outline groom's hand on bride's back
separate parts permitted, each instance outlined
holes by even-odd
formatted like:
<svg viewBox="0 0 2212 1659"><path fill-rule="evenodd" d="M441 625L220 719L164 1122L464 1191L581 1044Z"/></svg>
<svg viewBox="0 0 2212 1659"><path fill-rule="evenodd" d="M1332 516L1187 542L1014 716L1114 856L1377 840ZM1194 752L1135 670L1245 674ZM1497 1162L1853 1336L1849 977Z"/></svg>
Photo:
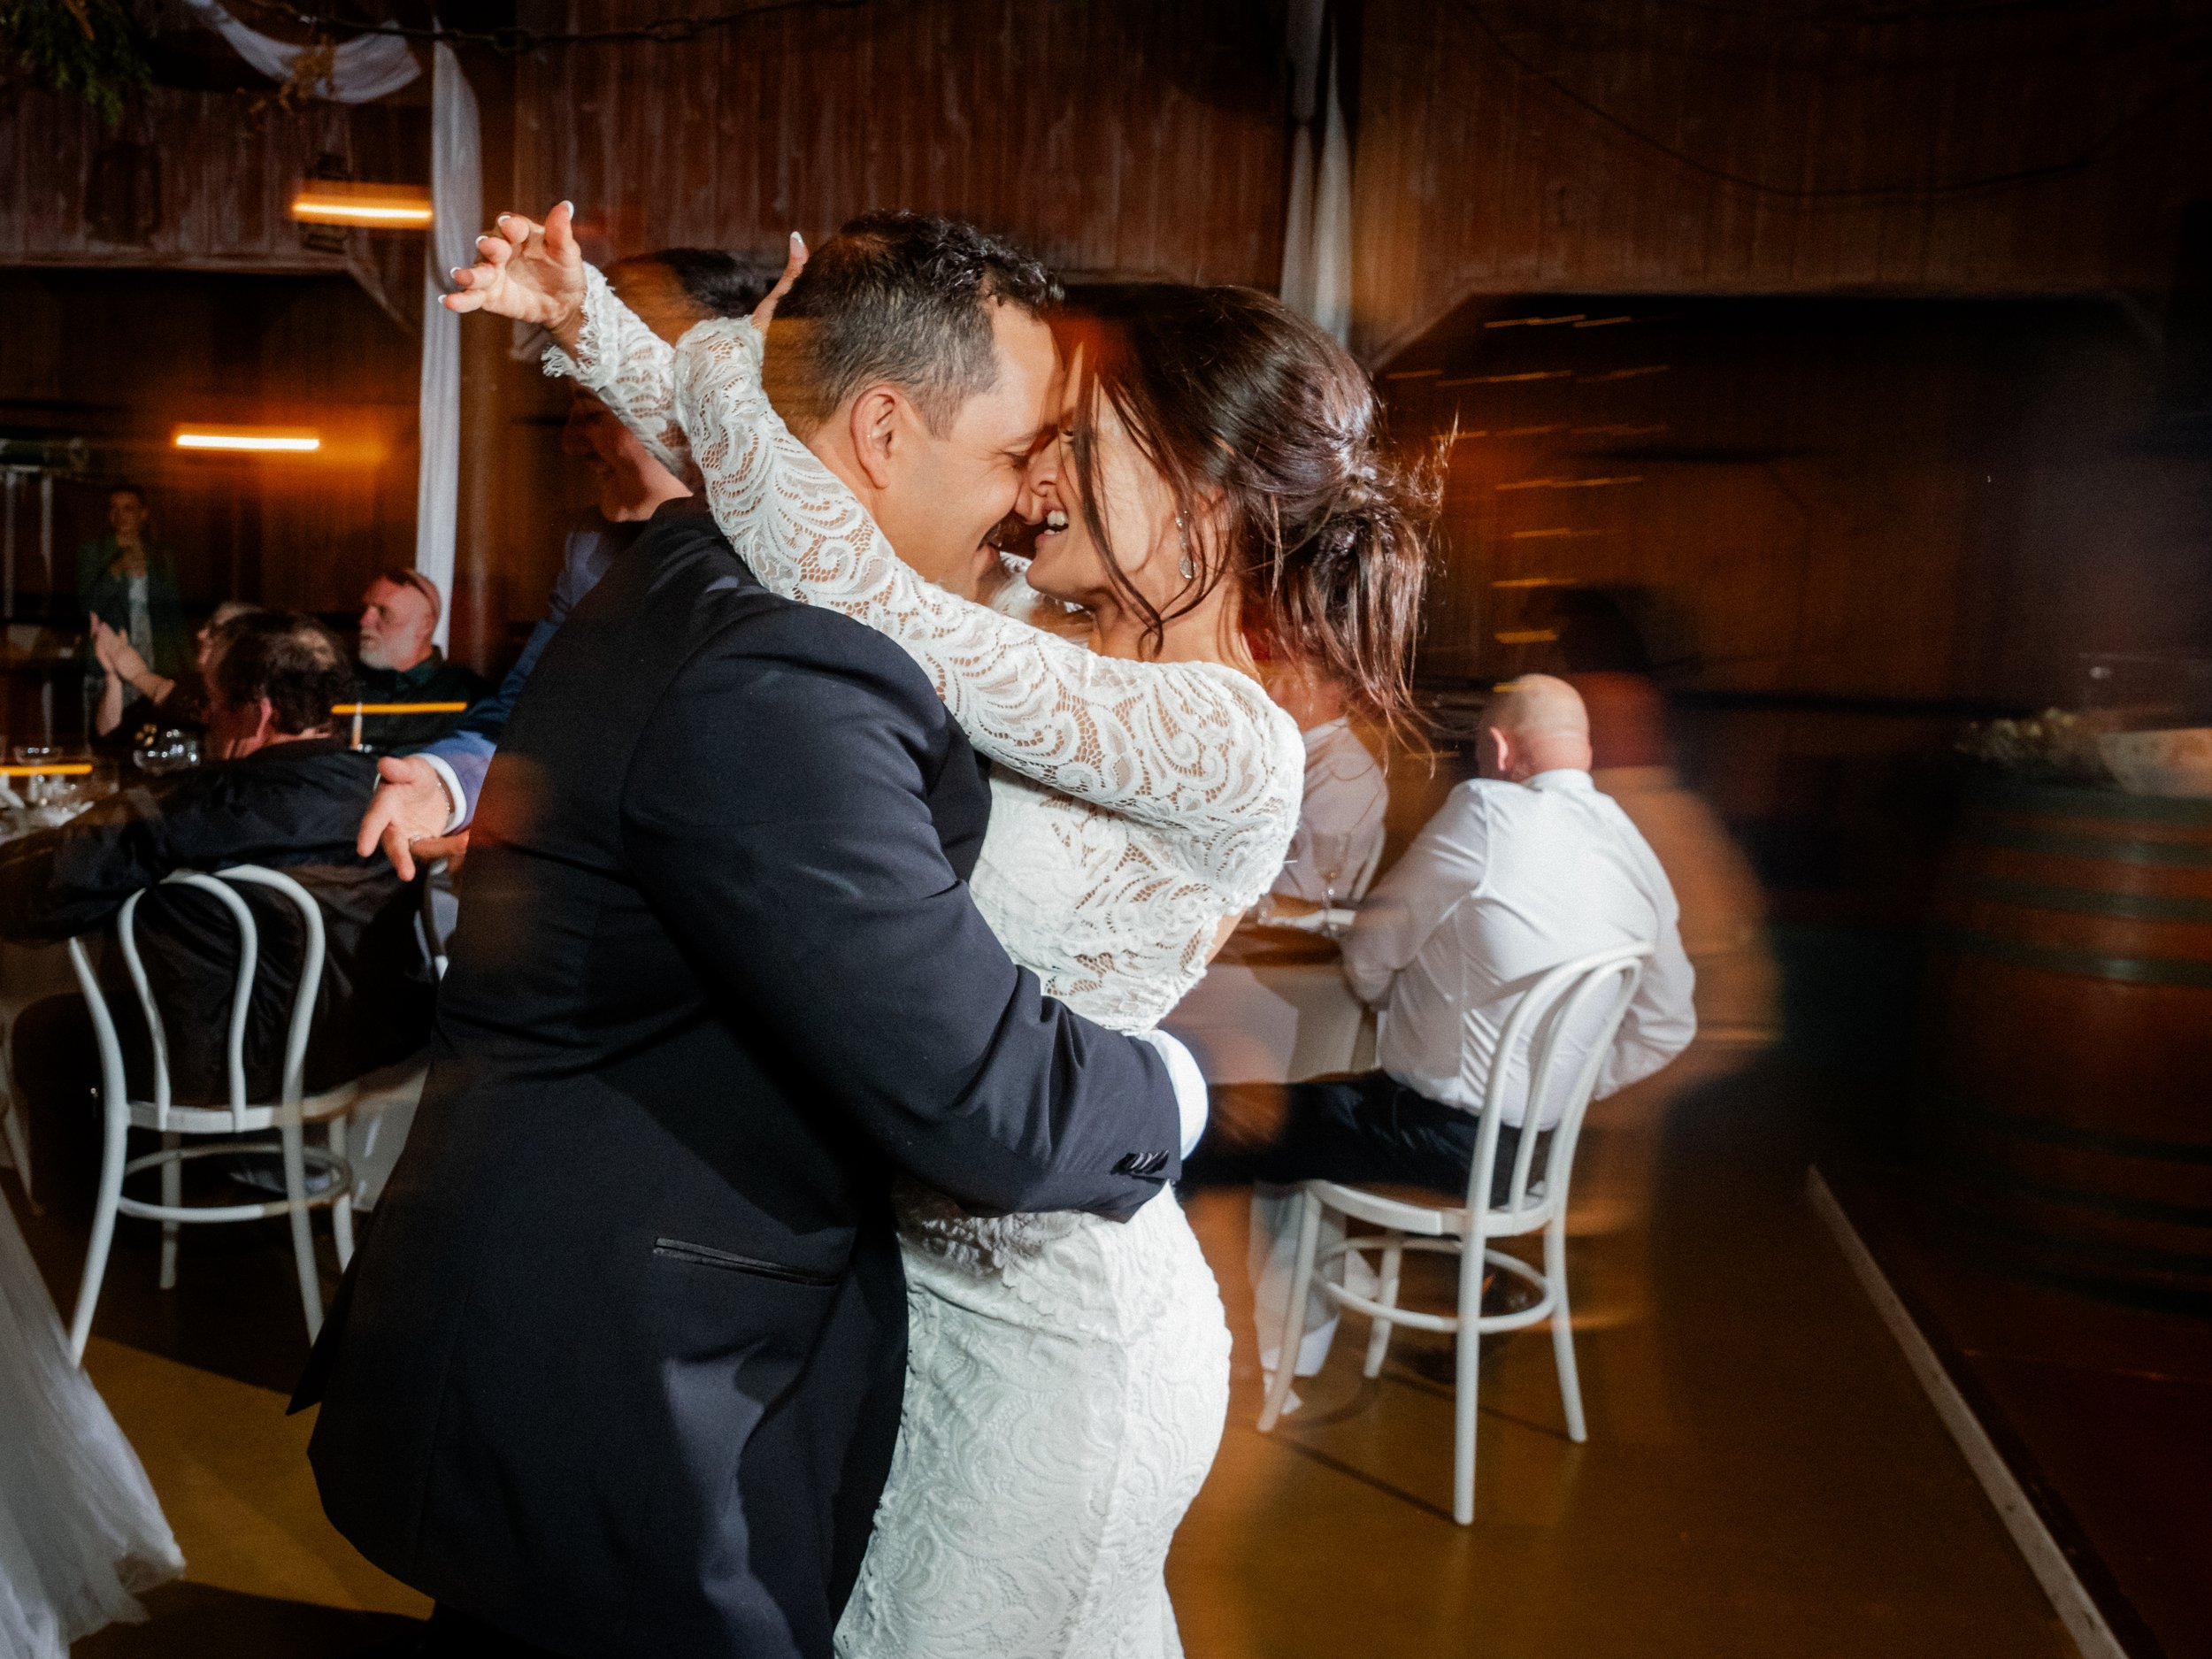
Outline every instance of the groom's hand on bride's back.
<svg viewBox="0 0 2212 1659"><path fill-rule="evenodd" d="M449 273L457 291L442 296L448 310L463 313L481 310L547 328L565 349L573 348L581 323L586 289L582 253L573 233L573 205L564 201L549 211L541 224L513 212L498 216L495 232L477 238L477 263Z"/></svg>

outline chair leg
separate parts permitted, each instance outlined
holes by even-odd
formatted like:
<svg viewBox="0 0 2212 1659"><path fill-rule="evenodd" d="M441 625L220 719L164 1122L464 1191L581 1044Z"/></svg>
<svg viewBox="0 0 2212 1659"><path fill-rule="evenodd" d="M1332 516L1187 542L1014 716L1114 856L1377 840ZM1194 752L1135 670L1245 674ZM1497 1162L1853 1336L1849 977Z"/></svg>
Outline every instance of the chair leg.
<svg viewBox="0 0 2212 1659"><path fill-rule="evenodd" d="M1310 1191L1302 1193L1298 1247L1294 1271L1286 1302L1281 1340L1278 1348L1278 1365L1270 1377L1265 1405L1258 1426L1262 1432L1271 1432L1280 1417L1292 1386L1299 1351L1304 1337L1306 1303L1311 1296L1322 1208L1320 1201Z"/></svg>
<svg viewBox="0 0 2212 1659"><path fill-rule="evenodd" d="M1403 1234L1392 1230L1386 1233L1378 1301L1386 1307L1395 1308L1400 1291ZM1386 1359L1394 1328L1393 1321L1379 1317L1372 1323L1363 1375L1370 1379L1379 1377Z"/></svg>
<svg viewBox="0 0 2212 1659"><path fill-rule="evenodd" d="M124 1168L127 1156L128 1118L124 1110L110 1110L105 1118L102 1168L92 1228L80 1291L72 1322L70 1338L73 1357L81 1363L110 1253L119 1210Z"/></svg>
<svg viewBox="0 0 2212 1659"><path fill-rule="evenodd" d="M35 1199L29 1149L27 1112L15 1082L12 1063L12 1018L0 1019L0 1136L4 1134L26 1199L34 1215L42 1213Z"/></svg>
<svg viewBox="0 0 2212 1659"><path fill-rule="evenodd" d="M323 1315L319 1269L315 1256L310 1215L306 1207L303 1128L296 1118L280 1128L287 1192L291 1206L289 1218L304 1317L311 1343L319 1336Z"/></svg>
<svg viewBox="0 0 2212 1659"><path fill-rule="evenodd" d="M1545 1248L1545 1271L1555 1301L1550 1324L1560 1389L1570 1440L1582 1444L1587 1437L1573 1340L1566 1272L1564 1222L1563 1217L1555 1219L1547 1232Z"/></svg>
<svg viewBox="0 0 2212 1659"><path fill-rule="evenodd" d="M1454 1518L1458 1525L1470 1525L1474 1518L1482 1292L1485 1267L1482 1236L1476 1234L1463 1240L1455 1346L1454 1477Z"/></svg>
<svg viewBox="0 0 2212 1659"><path fill-rule="evenodd" d="M333 1206L333 1226L338 1264L342 1273L349 1263L354 1249L353 1208L349 1185L348 1190L334 1200ZM326 1133L326 1144L333 1157L349 1171L348 1157L349 1139L347 1119L342 1115L329 1119Z"/></svg>
<svg viewBox="0 0 2212 1659"><path fill-rule="evenodd" d="M24 1110L11 1093L0 1095L0 1136L4 1136L11 1161L15 1168L27 1201L32 1202L34 1214L37 1213L33 1187L33 1176Z"/></svg>
<svg viewBox="0 0 2212 1659"><path fill-rule="evenodd" d="M173 1219L163 1221L158 1285L163 1291L173 1289L176 1284L178 1248L180 1224ZM173 1158L161 1165L161 1201L165 1207L174 1209L181 1206L181 1162ZM181 1146L181 1136L174 1133L163 1133L160 1142L164 1152L174 1154Z"/></svg>

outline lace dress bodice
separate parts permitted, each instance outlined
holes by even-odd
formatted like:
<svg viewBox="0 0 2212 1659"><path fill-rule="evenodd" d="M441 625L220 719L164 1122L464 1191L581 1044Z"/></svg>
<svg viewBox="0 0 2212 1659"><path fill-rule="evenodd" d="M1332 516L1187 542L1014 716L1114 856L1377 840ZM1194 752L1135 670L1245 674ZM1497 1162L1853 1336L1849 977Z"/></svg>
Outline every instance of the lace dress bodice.
<svg viewBox="0 0 2212 1659"><path fill-rule="evenodd" d="M571 374L606 403L672 471L701 479L717 523L771 591L849 614L892 637L922 665L974 746L994 763L994 813L971 887L1008 953L1077 1011L1118 1030L1147 1029L1163 1018L1201 977L1223 920L1250 907L1279 872L1301 802L1304 751L1295 725L1249 677L1216 663L1143 663L1113 657L931 585L898 557L849 489L786 428L760 387L761 336L749 322L727 319L697 325L673 350L619 303L595 271L588 271L585 326L574 354L548 353L548 372Z"/></svg>

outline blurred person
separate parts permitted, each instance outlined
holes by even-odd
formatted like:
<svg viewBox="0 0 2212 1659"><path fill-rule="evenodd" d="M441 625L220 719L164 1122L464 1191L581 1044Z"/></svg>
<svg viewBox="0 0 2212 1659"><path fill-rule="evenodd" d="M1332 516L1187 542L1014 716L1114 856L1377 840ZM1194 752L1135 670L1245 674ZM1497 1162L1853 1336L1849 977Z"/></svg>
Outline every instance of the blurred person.
<svg viewBox="0 0 2212 1659"><path fill-rule="evenodd" d="M1342 686L1309 671L1293 668L1270 676L1269 692L1300 726L1305 753L1304 783L1299 821L1284 868L1271 889L1272 896L1319 905L1345 902L1381 855L1389 793L1382 769L1353 728Z"/></svg>
<svg viewBox="0 0 2212 1659"><path fill-rule="evenodd" d="M434 584L419 571L394 567L377 575L362 595L357 647L359 665L354 686L355 699L368 703L476 703L489 687L481 676L448 659L434 641L443 603ZM465 712L365 715L361 732L365 747L380 750L414 748L434 741L457 727Z"/></svg>
<svg viewBox="0 0 2212 1659"><path fill-rule="evenodd" d="M207 722L209 679L213 663L239 619L263 612L261 606L237 600L223 601L195 634L195 662L173 679L157 674L127 638L96 617L90 620L96 657L104 672L104 685L95 718L95 734L104 737L122 729L128 733L150 721L188 729L204 729Z"/></svg>
<svg viewBox="0 0 2212 1659"><path fill-rule="evenodd" d="M155 672L172 678L181 672L188 660L173 550L151 539L151 512L145 492L136 484L119 484L109 495L107 533L82 542L78 550L77 573L79 598L88 621L94 618L122 636Z"/></svg>
<svg viewBox="0 0 2212 1659"><path fill-rule="evenodd" d="M1624 812L1593 787L1587 718L1578 695L1557 678L1525 674L1486 710L1479 742L1479 778L1461 785L1369 895L1342 946L1344 972L1356 995L1379 1010L1378 1071L1359 1077L1217 1092L1215 1134L1189 1167L1190 1181L1249 1180L1279 1188L1312 1179L1412 1184L1463 1202L1496 1041L1519 995L1546 971L1582 956L1629 943L1651 943L1655 950L1597 1079L1600 1099L1662 1069L1695 1035L1694 974L1681 946L1677 901L1664 872ZM1273 1369L1298 1223L1295 1194L1255 1192L1256 1317L1264 1366ZM1552 1128L1563 1102L1526 1101L1525 1075L1503 1106L1495 1165L1501 1202L1522 1133ZM1318 1371L1333 1334L1335 1309L1317 1302L1295 1373Z"/></svg>
<svg viewBox="0 0 2212 1659"><path fill-rule="evenodd" d="M562 434L562 453L584 462L595 483L595 514L567 534L561 570L541 618L497 690L477 703L450 732L409 755L386 757L380 765L383 785L363 821L358 845L365 855L380 846L403 879L413 879L416 858L455 860L465 854L466 831L488 766L521 690L564 618L642 531L660 504L691 493L597 398L572 386L572 406ZM605 273L611 288L660 337L672 343L701 319L748 315L772 287L775 273L760 264L713 250L672 249L616 262Z"/></svg>
<svg viewBox="0 0 2212 1659"><path fill-rule="evenodd" d="M672 344L694 324L712 318L738 318L749 315L774 285L779 271L775 264L716 250L672 248L615 261L604 272L610 287L655 334Z"/></svg>
<svg viewBox="0 0 2212 1659"><path fill-rule="evenodd" d="M1766 939L1764 892L1748 861L1707 799L1685 783L1675 764L1664 697L1653 676L1652 660L1633 616L1635 593L1579 588L1549 589L1540 618L1555 631L1563 678L1584 697L1591 729L1593 777L1598 789L1617 800L1653 849L1678 895L1684 948L1697 972L1696 1001L1701 1040L1748 1048L1772 1040L1778 1032L1778 977Z"/></svg>
<svg viewBox="0 0 2212 1659"><path fill-rule="evenodd" d="M428 1035L431 989L413 929L412 895L381 860L363 860L353 852L353 833L375 783L374 761L334 733L331 706L346 696L350 672L342 647L318 622L297 615L262 613L237 618L211 673L207 765L134 780L65 824L0 847L0 938L50 943L104 929L129 897L143 892L136 927L147 974L165 1001L175 1099L189 1104L227 1101L226 1048L236 935L210 895L159 885L170 872L251 863L289 871L323 910L326 952L305 1078L311 1093L345 1082L419 1049ZM261 928L263 970L256 980L249 1038L253 1099L273 1098L281 1064L284 1030L301 966L301 924L290 904L255 890L245 895ZM104 944L97 953L111 995L134 1005L135 994ZM85 1036L79 1058L89 1062L90 1041L80 1000L68 998ZM35 1038L19 1024L14 1047L19 1068Z"/></svg>

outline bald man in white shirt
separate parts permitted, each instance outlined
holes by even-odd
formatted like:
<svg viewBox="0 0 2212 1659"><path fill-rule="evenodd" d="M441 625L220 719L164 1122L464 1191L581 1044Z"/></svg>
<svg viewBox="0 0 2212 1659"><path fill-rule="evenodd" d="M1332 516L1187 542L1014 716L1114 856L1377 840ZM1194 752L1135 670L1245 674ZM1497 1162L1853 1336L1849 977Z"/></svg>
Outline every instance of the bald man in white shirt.
<svg viewBox="0 0 2212 1659"><path fill-rule="evenodd" d="M1680 941L1676 897L1654 854L1619 806L1592 786L1587 717L1574 688L1553 677L1528 675L1490 706L1479 742L1480 779L1461 785L1369 896L1343 946L1344 971L1356 995L1379 1010L1378 1071L1360 1077L1291 1085L1280 1091L1220 1091L1210 1146L1187 1179L1245 1179L1286 1185L1310 1179L1410 1183L1463 1199L1497 1037L1518 995L1560 963L1624 944L1651 943L1655 952L1599 1074L1599 1098L1658 1071L1694 1036L1694 974ZM1297 1208L1262 1191L1255 1205L1254 1255L1263 1357L1272 1363L1286 1263ZM1505 1174L1532 1116L1523 1074L1504 1106L1495 1168ZM1318 1370L1330 1332L1316 1329L1299 1357L1299 1374ZM1564 1101L1536 1102L1532 1122L1540 1133L1557 1124Z"/></svg>

